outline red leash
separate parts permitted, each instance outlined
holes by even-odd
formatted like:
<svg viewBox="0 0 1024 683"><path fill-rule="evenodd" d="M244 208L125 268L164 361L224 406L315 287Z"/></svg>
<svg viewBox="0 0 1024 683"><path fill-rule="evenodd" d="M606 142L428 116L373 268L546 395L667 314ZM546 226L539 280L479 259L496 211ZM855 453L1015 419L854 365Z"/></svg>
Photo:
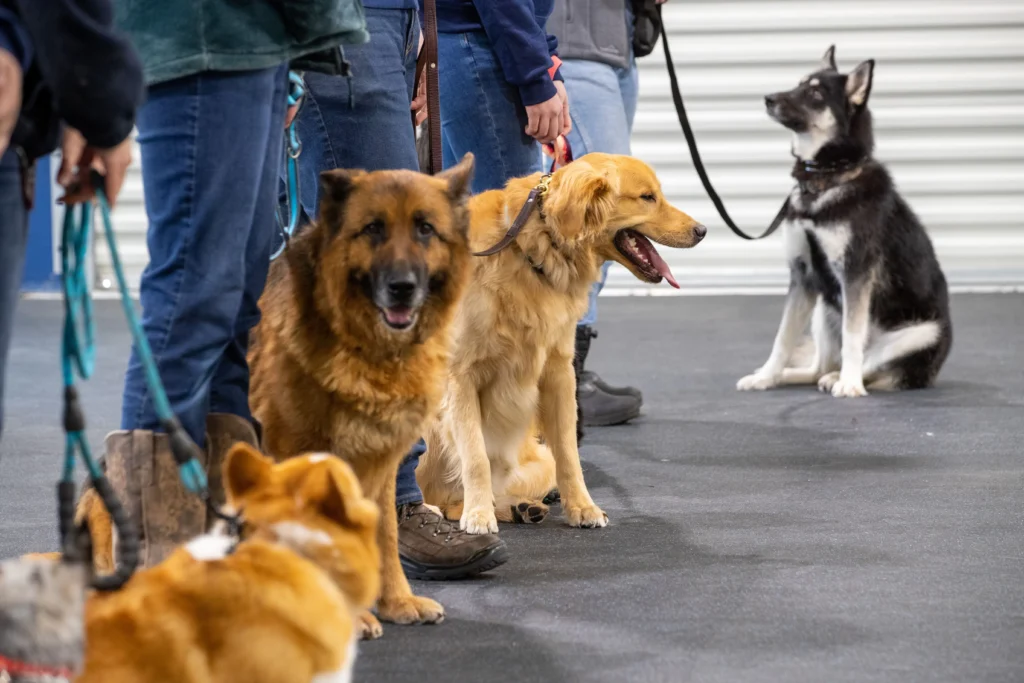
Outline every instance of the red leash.
<svg viewBox="0 0 1024 683"><path fill-rule="evenodd" d="M558 168L565 166L573 161L573 156L570 144L567 137L559 136L554 143L544 143L543 148L546 155L552 158L552 164L549 173L553 173ZM556 148L560 140L561 144L561 156Z"/></svg>
<svg viewBox="0 0 1024 683"><path fill-rule="evenodd" d="M48 667L30 664L10 659L0 655L0 673L6 673L12 676L61 678L69 680L73 677L72 672L68 669L56 667Z"/></svg>

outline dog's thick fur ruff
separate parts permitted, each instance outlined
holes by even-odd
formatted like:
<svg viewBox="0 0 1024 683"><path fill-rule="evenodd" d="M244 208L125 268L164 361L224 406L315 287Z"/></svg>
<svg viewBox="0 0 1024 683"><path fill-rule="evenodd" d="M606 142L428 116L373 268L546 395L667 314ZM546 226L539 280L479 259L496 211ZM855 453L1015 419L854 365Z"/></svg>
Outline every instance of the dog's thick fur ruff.
<svg viewBox="0 0 1024 683"><path fill-rule="evenodd" d="M837 397L859 397L871 390L901 390L932 386L952 347L952 329L946 280L924 227L896 189L885 167L872 157L873 137L871 118L867 105L873 79L874 61L864 62L848 75L838 73L832 48L828 49L819 69L807 76L796 89L765 98L770 116L794 132L793 154L798 158L793 173L798 183L790 197L784 237L792 277L782 320L769 358L763 366L737 383L740 390L760 390L782 385L813 384ZM814 358L807 367L789 367L792 355L810 320L815 344Z"/></svg>
<svg viewBox="0 0 1024 683"><path fill-rule="evenodd" d="M574 527L604 527L609 519L592 498L584 482L576 440L575 380L573 366L576 323L587 307L588 292L603 261L615 259L641 279L655 283L671 275L646 238L674 247L693 247L705 233L698 223L666 202L655 174L647 165L631 157L591 153L554 172L547 194L512 245L500 253L474 260L472 282L457 312L447 387L439 418L429 432L427 453L421 459L416 475L425 497L471 533L497 532L497 521L540 521L548 511L542 500L557 484L567 522ZM471 239L474 250L481 251L500 241L541 176L537 175L511 181L502 189L483 193L470 199Z"/></svg>
<svg viewBox="0 0 1024 683"><path fill-rule="evenodd" d="M261 305L264 317L254 333L249 359L252 375L250 402L254 415L263 425L265 451L281 459L311 450L332 452L351 464L368 496L377 502L382 512L379 538L382 560L382 589L376 612L382 620L400 623L436 623L444 619L444 609L436 601L414 595L399 563L395 490L399 464L426 429L440 405L449 353L449 327L470 272L466 203L473 170L471 154L458 165L434 178L411 171L361 172L332 171L324 174L320 218L293 240L283 257L273 264ZM365 637L378 637L382 632L379 622L369 611L363 615ZM408 305L389 306L388 299L395 292L408 297ZM400 311L401 329L394 328L394 311Z"/></svg>

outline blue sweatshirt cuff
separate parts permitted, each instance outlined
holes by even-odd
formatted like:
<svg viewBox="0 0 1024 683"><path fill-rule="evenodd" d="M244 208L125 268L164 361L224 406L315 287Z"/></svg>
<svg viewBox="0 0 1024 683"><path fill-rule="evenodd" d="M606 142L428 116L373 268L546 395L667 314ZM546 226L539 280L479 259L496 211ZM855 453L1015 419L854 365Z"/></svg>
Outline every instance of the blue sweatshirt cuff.
<svg viewBox="0 0 1024 683"><path fill-rule="evenodd" d="M23 71L26 70L32 59L32 45L29 35L18 17L10 10L0 7L0 48L12 54L18 61Z"/></svg>
<svg viewBox="0 0 1024 683"><path fill-rule="evenodd" d="M519 92L524 106L528 106L541 103L549 100L557 95L557 91L552 81L545 73L542 79L520 86L519 87Z"/></svg>

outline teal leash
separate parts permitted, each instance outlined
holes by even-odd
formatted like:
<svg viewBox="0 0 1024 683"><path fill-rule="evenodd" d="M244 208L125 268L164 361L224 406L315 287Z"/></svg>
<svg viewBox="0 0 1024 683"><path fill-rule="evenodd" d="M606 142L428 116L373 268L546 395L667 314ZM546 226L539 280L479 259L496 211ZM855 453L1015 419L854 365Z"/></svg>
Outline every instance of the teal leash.
<svg viewBox="0 0 1024 683"><path fill-rule="evenodd" d="M103 501L118 532L118 565L114 574L96 578L93 584L98 590L117 590L130 578L138 563L139 535L93 455L85 434L85 419L74 383L76 375L85 381L90 378L95 368L95 325L86 268L93 213L92 201L79 206L77 221L75 207L69 205L65 211L61 248L62 280L64 295L65 318L62 339L62 370L64 389L63 423L66 434L65 458L62 477L58 487L60 534L65 559L77 559L79 546L74 527L75 505L75 465L79 458L83 461L93 486ZM131 298L117 247L102 177L94 171L92 179L123 307L161 426L168 435L172 452L179 469L179 475L185 487L211 505L206 475L199 461L200 450L172 411L152 353Z"/></svg>
<svg viewBox="0 0 1024 683"><path fill-rule="evenodd" d="M302 146L296 128L298 116L298 111L286 130L286 166L287 200L288 218L286 223L278 209L277 215L279 228L282 238L282 243L271 256L271 260L278 258L283 252L297 229L301 210L301 204L299 187L298 160L302 150ZM289 71L289 80L290 88L288 96L288 107L300 105L303 100L306 91L306 87L301 75L294 71Z"/></svg>

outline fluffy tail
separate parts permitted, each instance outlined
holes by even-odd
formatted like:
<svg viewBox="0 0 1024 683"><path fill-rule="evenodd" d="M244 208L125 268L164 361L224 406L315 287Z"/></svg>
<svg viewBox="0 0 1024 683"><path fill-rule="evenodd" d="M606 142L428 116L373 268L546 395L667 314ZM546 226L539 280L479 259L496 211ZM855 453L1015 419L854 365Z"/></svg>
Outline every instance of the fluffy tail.
<svg viewBox="0 0 1024 683"><path fill-rule="evenodd" d="M868 377L877 373L886 366L900 359L933 346L939 341L941 334L941 327L935 320L911 325L895 330L884 333L873 339L865 354L863 370L864 377Z"/></svg>

